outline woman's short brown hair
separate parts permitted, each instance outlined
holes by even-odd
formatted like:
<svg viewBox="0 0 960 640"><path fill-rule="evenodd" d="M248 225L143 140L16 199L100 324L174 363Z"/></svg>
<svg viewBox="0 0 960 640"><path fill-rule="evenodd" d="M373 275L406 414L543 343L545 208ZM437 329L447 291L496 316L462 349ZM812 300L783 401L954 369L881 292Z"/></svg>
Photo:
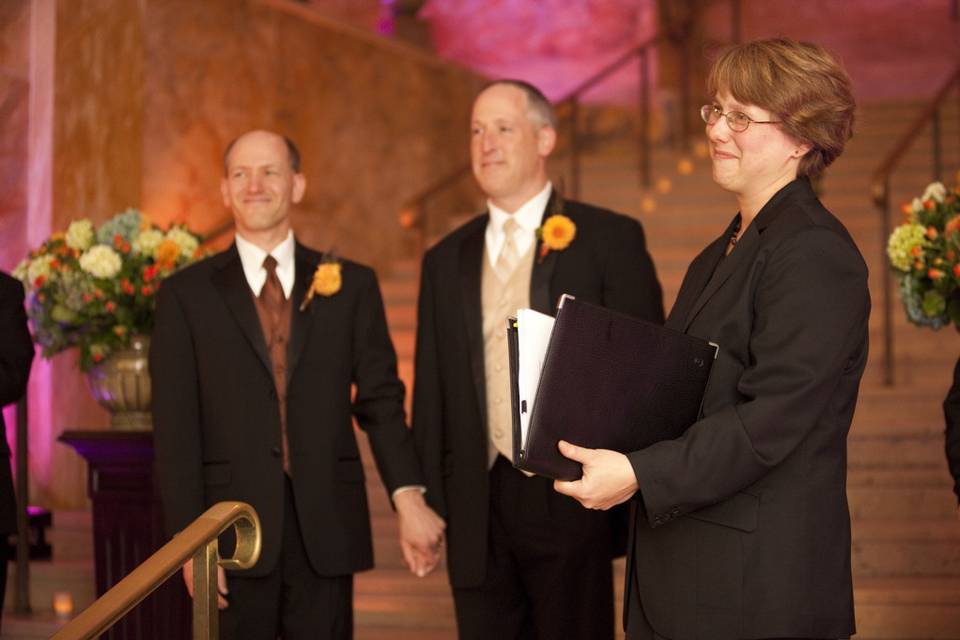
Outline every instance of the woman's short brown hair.
<svg viewBox="0 0 960 640"><path fill-rule="evenodd" d="M714 97L725 91L739 102L757 106L770 111L776 120L780 120L783 131L798 141L810 144L812 148L800 161L798 174L812 177L817 175L843 152L846 141L852 136L855 106L850 79L836 60L820 46L781 38L755 41L735 46L724 52L712 67L707 79L707 94Z"/></svg>

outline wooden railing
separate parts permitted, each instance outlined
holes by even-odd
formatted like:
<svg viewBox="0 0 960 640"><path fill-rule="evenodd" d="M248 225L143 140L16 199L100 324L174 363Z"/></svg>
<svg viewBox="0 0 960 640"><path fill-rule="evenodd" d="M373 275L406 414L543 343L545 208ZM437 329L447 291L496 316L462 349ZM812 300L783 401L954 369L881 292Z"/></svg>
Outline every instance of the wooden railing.
<svg viewBox="0 0 960 640"><path fill-rule="evenodd" d="M213 506L167 544L162 547L53 636L51 640L85 640L98 637L168 579L178 573L185 562L193 558L193 640L213 640L219 637L219 624L217 600L217 565L233 569L248 569L258 561L261 548L261 529L258 516L250 505L240 502L222 502ZM232 525L236 532L236 548L232 558L219 559L217 536Z"/></svg>
<svg viewBox="0 0 960 640"><path fill-rule="evenodd" d="M957 89L958 107L957 117L960 121L960 66L958 66L929 104L915 120L874 172L871 182L871 196L881 220L881 255L883 295L882 321L884 349L884 384L891 387L894 382L894 330L893 321L894 295L891 269L887 265L886 247L888 238L892 230L890 192L891 178L905 156L915 143L921 138L928 126L932 142L931 172L934 182L942 179L943 163L941 125L942 111L953 89Z"/></svg>

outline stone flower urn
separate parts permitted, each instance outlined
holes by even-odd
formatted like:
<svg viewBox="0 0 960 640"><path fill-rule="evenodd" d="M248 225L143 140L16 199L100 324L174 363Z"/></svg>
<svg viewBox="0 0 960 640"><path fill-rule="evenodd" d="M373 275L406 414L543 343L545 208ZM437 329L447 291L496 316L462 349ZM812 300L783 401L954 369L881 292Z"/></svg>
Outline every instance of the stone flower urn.
<svg viewBox="0 0 960 640"><path fill-rule="evenodd" d="M151 386L148 365L148 358L150 342L149 336L137 335L131 337L129 348L114 352L101 363L89 369L87 375L92 394L99 404L111 413L111 428L118 430L134 430L143 431L152 429L150 406L151 402Z"/></svg>

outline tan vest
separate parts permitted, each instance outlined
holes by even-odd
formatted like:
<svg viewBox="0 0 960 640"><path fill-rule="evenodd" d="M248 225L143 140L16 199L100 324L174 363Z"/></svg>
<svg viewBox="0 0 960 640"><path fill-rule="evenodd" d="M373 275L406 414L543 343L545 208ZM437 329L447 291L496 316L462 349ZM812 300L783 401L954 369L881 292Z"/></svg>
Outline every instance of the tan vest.
<svg viewBox="0 0 960 640"><path fill-rule="evenodd" d="M507 318L516 315L517 309L530 307L529 293L536 243L531 243L530 249L520 258L517 268L507 282L502 282L490 264L490 256L486 252L483 258L482 279L482 307L488 438L488 468L492 466L499 452L512 462L512 426L508 350L506 338Z"/></svg>

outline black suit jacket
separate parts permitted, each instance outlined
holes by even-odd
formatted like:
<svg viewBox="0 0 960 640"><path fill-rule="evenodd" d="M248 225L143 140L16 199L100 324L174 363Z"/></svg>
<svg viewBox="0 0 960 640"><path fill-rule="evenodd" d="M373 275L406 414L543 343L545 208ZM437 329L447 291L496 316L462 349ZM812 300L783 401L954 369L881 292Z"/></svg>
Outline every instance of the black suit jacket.
<svg viewBox="0 0 960 640"><path fill-rule="evenodd" d="M168 533L178 532L216 501L245 500L257 510L263 527L262 557L248 575L262 575L274 567L280 549L284 488L278 403L267 349L251 293L235 246L169 277L161 286L151 350L151 366L156 462ZM303 312L298 310L321 255L298 244L295 253L295 281L288 358L287 426L292 481L298 518L312 567L321 575L347 574L373 566L371 536L363 469L351 420L354 415L369 438L386 488L422 483L402 405L404 386L397 376L395 353L387 331L380 291L372 269L343 260L341 291L329 297L316 295Z"/></svg>
<svg viewBox="0 0 960 640"><path fill-rule="evenodd" d="M21 282L0 271L0 408L18 400L25 394L34 351L24 308L24 291ZM16 532L16 502L9 460L11 452L5 435L5 425L2 411L0 411L0 457L0 533Z"/></svg>
<svg viewBox="0 0 960 640"><path fill-rule="evenodd" d="M413 419L413 431L427 483L427 501L447 520L448 572L454 588L480 585L485 575L488 532L488 508L489 502L484 355L482 330L481 273L488 215L481 215L456 230L424 255L419 299ZM565 293L655 322L663 322L662 293L646 248L642 227L633 219L569 200L563 204L563 213L576 224L576 237L565 250L550 252L542 262L535 261L530 284L531 308L553 315L558 298ZM553 212L553 198L546 211Z"/></svg>
<svg viewBox="0 0 960 640"><path fill-rule="evenodd" d="M701 418L678 440L662 442L630 455L641 489L627 589L637 588L645 615L656 633L676 640L779 637L846 638L854 631L850 554L850 525L846 494L846 441L867 356L869 301L866 265L844 226L823 207L804 178L786 185L762 209L729 256L723 257L732 226L692 262L666 325L720 344L705 395Z"/></svg>
<svg viewBox="0 0 960 640"><path fill-rule="evenodd" d="M945 421L945 451L949 470L954 481L954 491L960 504L960 360L959 358L954 370L952 385L944 401L943 406Z"/></svg>

